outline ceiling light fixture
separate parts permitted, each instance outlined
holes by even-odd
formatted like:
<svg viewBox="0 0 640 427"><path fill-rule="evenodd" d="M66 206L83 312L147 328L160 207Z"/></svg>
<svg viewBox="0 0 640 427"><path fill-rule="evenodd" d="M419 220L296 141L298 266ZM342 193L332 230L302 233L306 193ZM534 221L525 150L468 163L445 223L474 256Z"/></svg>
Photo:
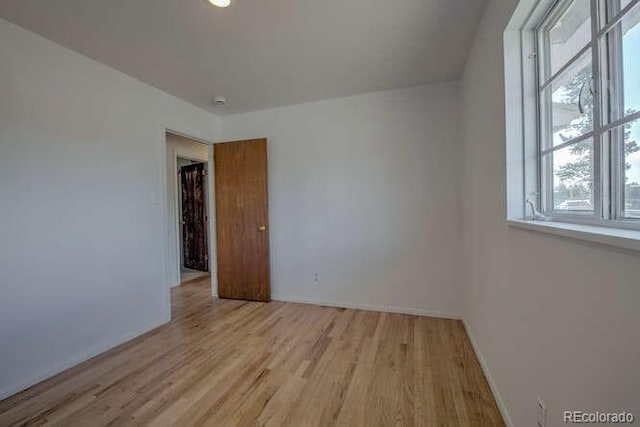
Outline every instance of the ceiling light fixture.
<svg viewBox="0 0 640 427"><path fill-rule="evenodd" d="M210 4L215 5L213 6L224 8L230 6L232 0L208 0Z"/></svg>

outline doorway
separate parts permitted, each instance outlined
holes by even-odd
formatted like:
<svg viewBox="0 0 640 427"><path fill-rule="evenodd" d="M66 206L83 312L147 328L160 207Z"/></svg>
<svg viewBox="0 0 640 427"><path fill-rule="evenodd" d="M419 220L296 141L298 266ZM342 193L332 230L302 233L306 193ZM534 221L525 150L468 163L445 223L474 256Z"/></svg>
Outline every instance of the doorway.
<svg viewBox="0 0 640 427"><path fill-rule="evenodd" d="M167 211L169 228L168 232L169 246L168 244L169 273L172 287L195 282L203 286L212 287L210 272L212 268L211 261L210 216L209 175L211 145L192 138L166 131L167 182Z"/></svg>
<svg viewBox="0 0 640 427"><path fill-rule="evenodd" d="M213 297L262 301L270 301L270 278L267 173L267 139L259 139L208 144L166 131L169 219L168 244L168 274L172 279L172 307L180 311L188 306L185 295L200 294L194 287L210 286Z"/></svg>

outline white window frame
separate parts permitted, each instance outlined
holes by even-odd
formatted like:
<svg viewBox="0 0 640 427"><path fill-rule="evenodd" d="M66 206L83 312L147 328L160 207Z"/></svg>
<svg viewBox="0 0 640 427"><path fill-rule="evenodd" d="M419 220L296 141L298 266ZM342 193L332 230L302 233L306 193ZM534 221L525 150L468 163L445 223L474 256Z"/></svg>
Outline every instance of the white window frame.
<svg viewBox="0 0 640 427"><path fill-rule="evenodd" d="M521 72L520 76L522 117L517 120L513 118L510 122L519 121L523 147L510 151L507 146L507 163L514 158L522 160L521 179L508 182L508 217L512 219L516 216L527 219L640 230L640 219L623 218L624 170L621 170L623 141L610 142L607 136L612 135L611 131L640 118L640 111L609 123L604 117L604 88L601 70L606 70L607 55L614 55L607 46L607 33L614 31L616 26L628 12L639 4L640 0L633 0L605 24L605 16L612 13L612 9L605 11L606 7L616 7L620 2L612 0L590 0L591 20L591 41L543 83L540 64L543 59L539 50L541 29L568 8L573 0L541 0L530 12L520 33ZM577 138L548 149L543 149L542 142L541 116L544 112L540 97L541 91L578 60L590 49L594 84L593 129ZM583 213L575 211L569 213L550 209L553 190L553 171L544 171L543 155L591 138L593 145L593 190L594 210ZM512 197L521 191L521 207L513 207ZM505 32L505 53L508 48L507 32ZM513 214L520 211L523 215Z"/></svg>

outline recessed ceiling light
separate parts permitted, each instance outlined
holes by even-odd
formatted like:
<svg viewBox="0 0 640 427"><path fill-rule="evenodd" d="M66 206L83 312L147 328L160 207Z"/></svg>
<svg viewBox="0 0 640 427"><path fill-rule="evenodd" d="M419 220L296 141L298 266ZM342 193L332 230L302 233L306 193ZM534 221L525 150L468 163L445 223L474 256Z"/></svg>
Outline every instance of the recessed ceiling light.
<svg viewBox="0 0 640 427"><path fill-rule="evenodd" d="M232 0L208 0L209 2L210 3L215 6L225 8L223 7L228 7L231 3Z"/></svg>

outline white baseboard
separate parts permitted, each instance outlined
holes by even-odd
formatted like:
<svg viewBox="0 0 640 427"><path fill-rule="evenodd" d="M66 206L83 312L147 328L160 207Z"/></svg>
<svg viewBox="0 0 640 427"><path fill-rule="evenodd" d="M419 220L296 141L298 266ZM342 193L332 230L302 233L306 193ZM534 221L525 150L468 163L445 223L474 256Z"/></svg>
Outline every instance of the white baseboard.
<svg viewBox="0 0 640 427"><path fill-rule="evenodd" d="M512 427L514 426L504 401L492 376L488 368L488 366L479 348L471 330L465 319L463 317L462 321L465 329L485 376L496 401L500 412L507 427Z"/></svg>
<svg viewBox="0 0 640 427"><path fill-rule="evenodd" d="M273 300L277 301L310 304L324 306L353 309L383 312L405 314L429 317L452 319L461 319L461 315L453 313L438 311L410 308L406 308L391 306L384 306L364 304L349 303L339 302L309 298L304 298L281 295L272 296Z"/></svg>
<svg viewBox="0 0 640 427"><path fill-rule="evenodd" d="M42 371L19 383L3 388L0 392L0 400L7 398L60 373L107 351L119 345L131 340L152 330L168 322L170 319L164 318L160 321L146 326L134 332L126 334L108 343L104 343L97 346L79 356L73 357L62 363L56 364L53 368Z"/></svg>

